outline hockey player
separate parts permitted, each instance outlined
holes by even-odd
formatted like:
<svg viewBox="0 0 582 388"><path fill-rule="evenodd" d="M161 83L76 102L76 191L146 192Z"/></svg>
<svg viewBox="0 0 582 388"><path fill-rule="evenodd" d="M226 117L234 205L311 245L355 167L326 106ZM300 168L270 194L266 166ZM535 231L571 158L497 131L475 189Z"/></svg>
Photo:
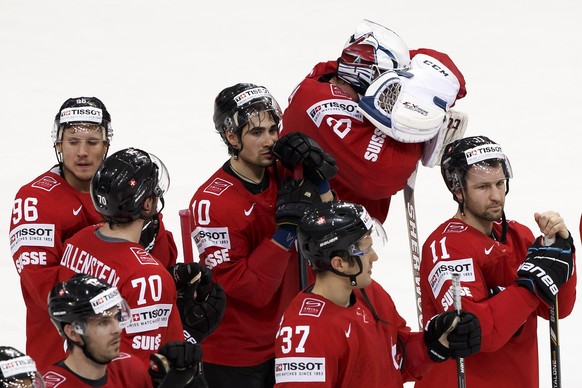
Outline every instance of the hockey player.
<svg viewBox="0 0 582 388"><path fill-rule="evenodd" d="M200 255L200 262L212 270L215 279L224 287L227 299L225 316L217 329L202 344L204 355L204 372L209 385L214 388L227 387L253 388L270 387L274 384L274 338L282 311L290 300L299 292L298 256L294 246L296 225L305 208L312 203L333 197L328 188L320 197L314 184L307 182L297 183L288 177L279 184L284 169L277 170L272 148L278 137L278 127L281 112L276 101L266 88L248 83L240 83L223 89L215 99L214 118L215 127L227 147L230 157L196 192L189 203L195 227L192 234Z"/></svg>
<svg viewBox="0 0 582 388"><path fill-rule="evenodd" d="M48 300L48 309L50 317L60 336L65 339L70 350L67 358L43 370L44 377L49 387L119 387L123 386L142 387L152 387L152 382L149 375L138 358L129 354L120 352L121 332L132 322L132 314L127 303L120 294L118 289L90 275L77 274L65 282L57 283L51 291Z"/></svg>
<svg viewBox="0 0 582 388"><path fill-rule="evenodd" d="M542 233L549 238L555 237L555 243L545 248L541 236L536 239L527 227L515 221L506 221L504 212L505 200L512 172L509 161L499 145L484 136L474 136L458 140L446 146L441 165L441 171L446 184L458 206L456 214L442 224L428 237L422 248L421 278L422 312L425 318L452 308L451 272L460 272L462 303L463 309L473 313L479 318L483 332L481 351L465 361L466 384L472 388L509 387L535 388L539 387L537 328L537 317L549 318L549 306L554 305L558 288L559 314L562 318L569 315L574 305L576 280L573 257L574 249L572 238L562 218L554 212L535 213L534 217ZM450 387L456 385L456 367L454 362L448 361L433 368L416 387Z"/></svg>
<svg viewBox="0 0 582 388"><path fill-rule="evenodd" d="M45 330L51 324L47 313L46 298L51 288L56 282L58 263L63 252L63 241L84 227L99 222L103 219L93 206L89 192L91 178L107 154L113 133L111 117L104 104L97 97L79 97L67 99L56 114L52 135L53 143L58 163L49 170L20 188L14 200L10 228L10 243L13 259L20 278L23 297L27 308L26 325L26 351L36 362L40 370L66 356L61 346L52 348L41 346L45 340L55 344L61 339L56 332ZM163 221L153 223L143 231L142 242L147 246L155 239L155 253L168 267L176 262L177 251L172 235L164 229Z"/></svg>
<svg viewBox="0 0 582 388"><path fill-rule="evenodd" d="M45 386L43 379L37 369L34 361L31 357L24 354L15 348L7 346L0 346L0 387L9 388L44 388Z"/></svg>
<svg viewBox="0 0 582 388"><path fill-rule="evenodd" d="M158 158L139 149L128 148L117 152L106 158L93 177L91 183L91 195L93 203L106 222L101 225L94 225L83 229L64 242L64 251L60 261L59 281L65 281L77 273L85 273L96 277L118 288L132 310L133 320L125 329L121 337L121 351L132 354L149 367L149 356L157 351L159 347L167 342L184 340L179 311L176 307L177 290L173 278L163 264L145 250L139 241L143 226L161 211L164 203L163 196L169 185L169 178L165 166Z"/></svg>
<svg viewBox="0 0 582 388"><path fill-rule="evenodd" d="M363 206L340 201L316 204L301 221L298 227L298 245L303 258L307 259L316 273L315 283L299 294L286 310L280 324L275 347L276 357L275 366L277 387L313 386L319 387L402 387L405 381L421 378L435 361L443 361L451 357L466 357L478 350L480 345L480 323L472 313L461 312L458 319L456 312L448 312L435 316L428 324L424 333L413 333L398 313L389 294L371 278L373 263L379 259L375 250L381 248L386 238L384 230L378 221L370 217Z"/></svg>
<svg viewBox="0 0 582 388"><path fill-rule="evenodd" d="M288 107L284 113L281 135L294 131L301 131L317 142L325 150L336 158L339 171L331 183L339 198L364 205L373 217L384 223L387 217L391 196L403 189L422 156L423 164L433 167L435 157L442 149L442 139L454 136L466 124L453 120L450 130L445 116L457 98L463 98L466 93L464 77L446 54L427 49L409 50L400 37L392 31L377 24L364 19L346 44L339 59L317 64L291 94Z"/></svg>

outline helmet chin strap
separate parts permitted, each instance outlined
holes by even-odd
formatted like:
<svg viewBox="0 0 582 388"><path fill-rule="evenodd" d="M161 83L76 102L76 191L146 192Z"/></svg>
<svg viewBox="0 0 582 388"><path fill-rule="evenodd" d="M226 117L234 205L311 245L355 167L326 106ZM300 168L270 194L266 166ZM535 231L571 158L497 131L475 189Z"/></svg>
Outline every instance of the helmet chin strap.
<svg viewBox="0 0 582 388"><path fill-rule="evenodd" d="M363 271L363 266L361 260L359 256L352 256L356 258L355 259L359 268L359 271L355 274L346 274L336 270L332 267L329 271L339 276L349 278L350 282L350 285L353 287L357 286L357 284L356 277L360 275Z"/></svg>

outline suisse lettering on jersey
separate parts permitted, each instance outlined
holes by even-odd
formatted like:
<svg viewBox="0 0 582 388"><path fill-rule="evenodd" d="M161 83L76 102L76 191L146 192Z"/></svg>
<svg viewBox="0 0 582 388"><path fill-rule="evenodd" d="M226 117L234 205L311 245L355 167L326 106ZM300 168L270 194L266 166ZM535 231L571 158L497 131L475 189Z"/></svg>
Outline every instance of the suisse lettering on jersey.
<svg viewBox="0 0 582 388"><path fill-rule="evenodd" d="M111 285L116 287L120 280L120 279L115 270L87 252L70 244L66 244L64 253L60 261L60 265L67 268L76 273L82 273L94 276L105 281Z"/></svg>
<svg viewBox="0 0 582 388"><path fill-rule="evenodd" d="M47 253L45 252L35 252L37 251L29 252L24 251L20 255L16 260L15 263L18 273L21 273L25 266L30 265L46 265Z"/></svg>
<svg viewBox="0 0 582 388"><path fill-rule="evenodd" d="M12 256L21 246L46 247L55 247L55 224L23 224L13 229L10 233L9 240L10 238L10 245Z"/></svg>
<svg viewBox="0 0 582 388"><path fill-rule="evenodd" d="M376 162L383 147L386 139L387 135L377 128L375 128L374 132L367 147L363 158L372 162Z"/></svg>

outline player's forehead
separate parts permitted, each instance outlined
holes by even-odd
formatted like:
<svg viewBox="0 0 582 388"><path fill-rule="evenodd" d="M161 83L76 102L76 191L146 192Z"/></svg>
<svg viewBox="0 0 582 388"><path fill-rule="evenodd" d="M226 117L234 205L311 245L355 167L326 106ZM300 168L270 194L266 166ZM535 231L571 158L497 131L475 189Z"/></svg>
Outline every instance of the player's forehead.
<svg viewBox="0 0 582 388"><path fill-rule="evenodd" d="M469 168L466 174L465 178L468 183L488 183L495 182L506 179L502 164L500 163L496 163L492 165L490 164L477 164Z"/></svg>
<svg viewBox="0 0 582 388"><path fill-rule="evenodd" d="M102 139L103 135L103 128L100 126L95 124L75 123L76 124L67 125L63 130L63 139L94 139L92 138Z"/></svg>
<svg viewBox="0 0 582 388"><path fill-rule="evenodd" d="M264 128L268 129L277 124L272 115L271 111L261 110L262 111L257 111L250 115L249 119L245 127L246 131L250 131L256 128Z"/></svg>

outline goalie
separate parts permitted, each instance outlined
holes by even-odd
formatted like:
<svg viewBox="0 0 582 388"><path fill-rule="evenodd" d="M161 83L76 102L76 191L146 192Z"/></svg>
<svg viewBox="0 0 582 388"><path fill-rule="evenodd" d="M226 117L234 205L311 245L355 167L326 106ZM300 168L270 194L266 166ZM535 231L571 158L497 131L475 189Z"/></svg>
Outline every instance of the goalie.
<svg viewBox="0 0 582 388"><path fill-rule="evenodd" d="M387 217L391 196L405 187L408 178L414 172L419 159L425 166L432 167L440 160L443 145L463 136L468 116L450 109L458 99L466 95L464 76L446 54L428 49L409 50L401 38L394 32L378 24L364 19L346 44L339 60L319 63L290 95L288 108L284 112L281 132L293 136L283 144L277 144L274 149L276 155L286 154L284 147L300 147L305 138L291 132L300 131L305 133L336 159L339 171L331 183L340 199L364 205L372 216L383 222Z"/></svg>

